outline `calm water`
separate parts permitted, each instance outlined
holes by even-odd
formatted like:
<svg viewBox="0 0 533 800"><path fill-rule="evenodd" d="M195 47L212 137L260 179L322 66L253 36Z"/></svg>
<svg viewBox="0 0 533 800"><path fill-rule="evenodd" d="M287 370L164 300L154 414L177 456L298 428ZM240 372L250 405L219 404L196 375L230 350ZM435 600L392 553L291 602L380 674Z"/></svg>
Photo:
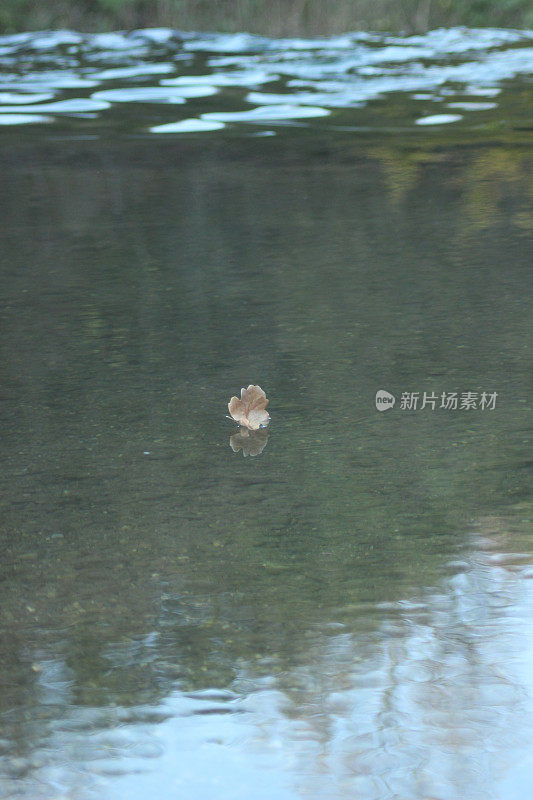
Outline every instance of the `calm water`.
<svg viewBox="0 0 533 800"><path fill-rule="evenodd" d="M531 34L458 30L408 38L354 35L320 42L146 32L87 37L69 32L0 37L2 288L0 304L2 467L0 618L0 797L39 800L122 800L148 797L190 800L525 800L533 787L533 515L530 490L531 322ZM262 384L270 399L271 425L258 441L235 448L235 426L225 418L229 397L251 381ZM396 395L395 408L380 414L374 396L382 388ZM457 392L458 409L442 409L442 396ZM417 409L404 409L406 392L420 395ZM469 391L478 407L462 409ZM480 408L484 392L495 407Z"/></svg>

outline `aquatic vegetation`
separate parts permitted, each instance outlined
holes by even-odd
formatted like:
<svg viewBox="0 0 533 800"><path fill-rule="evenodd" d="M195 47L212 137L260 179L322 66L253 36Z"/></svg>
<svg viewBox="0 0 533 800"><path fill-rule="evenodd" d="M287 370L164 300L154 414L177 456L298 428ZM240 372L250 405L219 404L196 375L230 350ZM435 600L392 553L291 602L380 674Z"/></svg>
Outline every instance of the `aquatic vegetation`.
<svg viewBox="0 0 533 800"><path fill-rule="evenodd" d="M241 388L241 397L233 396L228 404L228 408L231 416L241 426L252 431L255 431L268 425L270 418L266 408L269 402L264 391L257 385L249 385L248 388Z"/></svg>

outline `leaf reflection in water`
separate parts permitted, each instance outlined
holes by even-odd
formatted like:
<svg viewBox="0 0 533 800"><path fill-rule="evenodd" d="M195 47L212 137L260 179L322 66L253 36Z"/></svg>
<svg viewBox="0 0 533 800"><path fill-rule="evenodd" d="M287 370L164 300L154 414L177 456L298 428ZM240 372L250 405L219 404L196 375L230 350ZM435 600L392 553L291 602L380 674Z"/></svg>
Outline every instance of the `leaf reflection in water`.
<svg viewBox="0 0 533 800"><path fill-rule="evenodd" d="M229 445L235 453L242 449L244 457L249 456L256 456L262 453L266 446L269 434L264 428L256 431L251 431L246 428L241 427L238 431L230 436Z"/></svg>

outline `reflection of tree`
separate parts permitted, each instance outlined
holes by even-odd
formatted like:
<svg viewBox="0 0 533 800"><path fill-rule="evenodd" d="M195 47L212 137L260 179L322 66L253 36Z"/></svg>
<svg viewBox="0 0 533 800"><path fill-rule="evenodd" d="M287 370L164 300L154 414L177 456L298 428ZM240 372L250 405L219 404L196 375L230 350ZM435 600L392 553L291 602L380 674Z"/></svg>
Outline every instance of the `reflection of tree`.
<svg viewBox="0 0 533 800"><path fill-rule="evenodd" d="M463 236L472 236L502 221L502 209L506 208L505 219L519 229L530 230L532 223L528 208L533 198L533 184L528 167L528 155L520 148L500 146L482 148L470 159L465 162L461 171L452 173L454 182L463 194L464 208L460 217L461 224L457 230ZM445 162L450 158L444 153L380 145L373 148L369 154L379 162L392 205L397 208L409 202L409 195L419 191L424 172L432 163Z"/></svg>
<svg viewBox="0 0 533 800"><path fill-rule="evenodd" d="M515 546L527 533L499 521L497 540L489 543L492 533L482 524L483 539L472 542L483 549L471 553L440 588L384 607L378 630L368 634L363 613L350 629L314 637L306 666L285 672L278 682L285 694L283 747L287 752L298 753L294 773L307 776L301 790L305 796L320 796L319 788L326 772L331 796L349 797L362 790L367 798L382 797L385 791L414 797L433 796L442 792L451 797L486 797L504 770L519 765L509 754L529 745L532 725L527 695L531 685L523 686L523 636L529 637L529 610L532 599L516 567L523 564L523 556L503 556L497 545ZM510 569L501 571L502 557Z"/></svg>
<svg viewBox="0 0 533 800"><path fill-rule="evenodd" d="M448 177L467 187L479 153L456 156L371 147L371 160L350 141L342 151L310 159L287 140L279 150L279 169L265 169L253 146L240 142L238 152L215 144L200 150L190 143L177 152L136 147L132 153L87 147L72 163L68 153L36 171L41 154L5 166L11 196L1 199L11 303L5 314L5 451L17 476L14 500L26 508L23 524L16 504L7 511L18 538L8 543L12 560L27 550L36 554L12 584L25 577L27 601L39 593L52 616L61 606L74 622L111 604L116 616L142 617L152 590L146 574L166 572L169 564L204 562L206 576L216 553L224 567L219 578L231 589L257 579L253 570L264 565L290 577L287 585L310 605L318 586L334 605L346 590L357 598L365 590L353 577L370 565L377 576L385 562L395 576L390 595L433 567L434 557L427 527L450 530L516 482L513 476L476 468L501 461L502 416L375 417L372 413L373 393L382 380L391 388L451 388L464 379L493 388L509 383L518 397L525 377L517 342L523 342L527 314L514 316L527 276L518 258L500 275L508 250L508 239L484 237L475 252L462 253L455 238L465 219L461 202ZM227 433L218 423L229 386L257 378L258 363L277 405L276 438L253 473L241 458L229 465L218 449ZM389 183L391 162L400 175L404 159L416 182L411 189ZM511 182L516 206L523 202L523 183ZM486 265L484 270L464 269L465 258ZM37 221L26 197L35 197L41 211ZM296 563L310 580L298 585ZM389 591L387 582L378 578L375 591ZM32 238L20 239L20 226L32 230Z"/></svg>
<svg viewBox="0 0 533 800"><path fill-rule="evenodd" d="M484 150L476 156L468 166L461 180L461 185L464 189L464 202L465 206L464 223L466 236L475 235L501 221L501 207L507 207L506 219L519 229L532 230L533 222L527 211L533 199L533 183L527 167L525 154L518 149L495 147Z"/></svg>
<svg viewBox="0 0 533 800"><path fill-rule="evenodd" d="M334 620L354 631L364 616L369 638L381 629L377 603L411 595L413 587L434 584L443 560L462 538L465 518L517 495L523 487L521 413L510 399L503 414L468 416L377 416L371 411L375 389L435 389L512 387L514 398L523 397L526 377L521 354L530 315L514 313L523 303L529 263L522 254L508 260L510 241L489 229L477 242L456 240L464 224L463 187L479 151L420 159L415 182L395 189L373 146L370 159L349 140L337 151L307 152L283 137L266 167L254 140L166 149L132 143L123 151L72 144L63 151L12 151L2 166L10 191L0 196L6 254L4 325L0 340L3 357L3 473L5 504L1 548L6 578L0 585L4 642L1 660L10 658L23 686L9 688L0 699L4 710L28 706L24 736L9 722L10 734L32 744L41 729L33 710L42 680L31 664L61 661L67 687L63 708L93 709L156 702L176 685L191 689L233 685L243 664L256 675L308 673L315 632ZM228 388L264 378L275 414L275 433L260 459L234 458L227 445L226 406ZM509 181L514 200L498 208L502 228L525 199L523 182ZM342 673L349 677L353 650L349 647Z"/></svg>
<svg viewBox="0 0 533 800"><path fill-rule="evenodd" d="M191 735L200 747L215 737L223 747L227 739L242 758L272 758L272 747L291 756L282 765L297 797L353 797L358 792L370 799L383 797L384 791L415 797L447 796L477 798L489 796L501 771L516 766L516 753L530 743L530 672L523 669L524 642L529 636L531 595L520 571L531 561L517 550L529 542L530 530L522 521L526 508L517 509L517 521L485 518L474 528L469 553L464 547L460 561L450 565L451 576L418 594L391 602L340 608L302 634L305 644L298 656L288 658L270 633L270 649L259 659L260 629L245 595L237 605L230 596L165 595L151 633L110 643L100 650L99 664L76 666L64 640L31 651L34 687L17 716L3 714L3 732L13 737L16 729L25 747L0 758L0 767L12 774L22 796L41 797L37 790L53 778L70 784L82 775L88 792L100 774L169 769L158 757L172 745L172 776L186 768L188 753L183 745ZM94 683L94 696L77 694L80 678L87 689ZM37 720L28 710L35 705L42 709ZM242 639L247 637L252 648L245 656ZM211 724L201 726L207 714Z"/></svg>
<svg viewBox="0 0 533 800"><path fill-rule="evenodd" d="M416 185L420 175L420 168L424 161L424 157L428 158L423 150L413 150L407 151L401 148L383 145L378 145L368 153L378 161L383 175L388 194L393 205L397 206L404 201L409 193L416 190Z"/></svg>

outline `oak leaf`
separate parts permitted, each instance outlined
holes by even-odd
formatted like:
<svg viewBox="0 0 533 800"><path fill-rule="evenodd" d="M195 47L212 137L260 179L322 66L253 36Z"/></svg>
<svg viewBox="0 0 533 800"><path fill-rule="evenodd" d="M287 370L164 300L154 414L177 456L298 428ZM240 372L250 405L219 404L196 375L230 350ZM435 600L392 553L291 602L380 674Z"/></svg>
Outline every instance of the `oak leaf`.
<svg viewBox="0 0 533 800"><path fill-rule="evenodd" d="M229 402L228 407L231 417L241 426L253 430L266 427L270 421L270 417L266 409L269 402L264 391L257 385L249 385L248 388L241 388L241 397L233 396Z"/></svg>

